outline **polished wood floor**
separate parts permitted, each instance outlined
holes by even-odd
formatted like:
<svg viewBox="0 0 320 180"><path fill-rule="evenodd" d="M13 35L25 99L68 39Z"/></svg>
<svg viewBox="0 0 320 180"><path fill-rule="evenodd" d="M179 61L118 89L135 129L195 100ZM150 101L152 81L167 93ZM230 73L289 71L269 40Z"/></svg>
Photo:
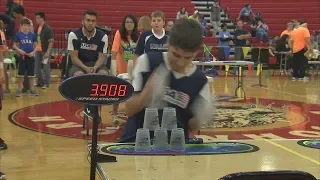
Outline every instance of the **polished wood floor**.
<svg viewBox="0 0 320 180"><path fill-rule="evenodd" d="M206 156L171 157L118 156L118 163L102 164L110 179L140 179L146 180L157 179L197 179L201 180L210 179L216 179L229 173L243 171L270 170L301 170L306 171L314 175L315 177L320 178L320 150L307 148L297 145L295 140L263 140L259 140L243 141L259 146L261 150L255 153ZM26 96L18 98L15 97L16 83L11 83L11 94L6 94L3 103L3 109L0 113L0 137L4 139L9 146L8 150L0 151L0 171L5 172L8 180L55 180L59 179L68 180L85 180L89 179L89 164L87 160L87 140L68 138L50 135L27 130L14 125L8 121L8 114L18 109L36 104L55 101L63 99L57 90L59 84L57 80L48 89L44 90L39 89L40 97L30 97ZM316 104L320 104L320 77L313 77L307 82L293 81L288 77L263 77L263 83L269 86L266 88L259 87L253 88L250 86L257 83L259 79L255 76L244 78L244 86L247 92L247 96L300 102ZM216 94L228 94L233 95L236 82L232 77L219 77L215 79L213 84Z"/></svg>

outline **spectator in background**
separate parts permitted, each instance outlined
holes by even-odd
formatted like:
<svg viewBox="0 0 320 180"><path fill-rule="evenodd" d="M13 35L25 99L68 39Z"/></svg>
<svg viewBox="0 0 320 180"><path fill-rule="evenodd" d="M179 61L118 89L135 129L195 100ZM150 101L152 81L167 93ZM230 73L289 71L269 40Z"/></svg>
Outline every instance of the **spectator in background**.
<svg viewBox="0 0 320 180"><path fill-rule="evenodd" d="M200 22L202 29L202 35L206 37L208 32L207 29L207 23L205 19L204 20L204 16L200 16L199 22Z"/></svg>
<svg viewBox="0 0 320 180"><path fill-rule="evenodd" d="M300 23L296 20L292 20L291 22L293 23L293 30L297 29L299 27Z"/></svg>
<svg viewBox="0 0 320 180"><path fill-rule="evenodd" d="M215 37L219 31L221 20L221 13L222 9L219 4L219 0L214 0L214 3L212 7L211 8L210 21L212 25L213 29L212 34L213 32L212 37Z"/></svg>
<svg viewBox="0 0 320 180"><path fill-rule="evenodd" d="M263 23L263 19L260 12L257 12L255 17L252 18L250 23L251 33L252 37L256 37L256 30L258 22L259 21L261 20Z"/></svg>
<svg viewBox="0 0 320 180"><path fill-rule="evenodd" d="M288 22L287 25L287 29L282 32L280 36L281 37L286 34L290 36L293 30L293 26L294 28L293 23L294 22Z"/></svg>
<svg viewBox="0 0 320 180"><path fill-rule="evenodd" d="M188 18L188 14L185 7L182 6L180 9L180 10L177 14L176 19L179 19L184 17Z"/></svg>
<svg viewBox="0 0 320 180"><path fill-rule="evenodd" d="M221 27L222 31L220 33L219 31L218 39L219 37L218 44L218 48L219 60L222 60L226 61L228 60L224 52L224 48L230 47L230 46L232 43L232 38L230 32L227 31L227 24L223 23L225 24L222 24Z"/></svg>
<svg viewBox="0 0 320 180"><path fill-rule="evenodd" d="M173 25L174 24L173 21L167 21L165 26L165 30L169 32L170 32Z"/></svg>
<svg viewBox="0 0 320 180"><path fill-rule="evenodd" d="M0 14L0 21L1 19L6 27L4 27L4 32L6 36L7 41L8 40L12 40L14 36L15 21L14 18L6 14Z"/></svg>
<svg viewBox="0 0 320 180"><path fill-rule="evenodd" d="M194 11L193 15L189 16L189 20L190 19L197 21L199 23L200 23L199 20L199 16L200 14L198 10L197 10L195 11Z"/></svg>
<svg viewBox="0 0 320 180"><path fill-rule="evenodd" d="M279 36L275 36L268 42L269 52L270 56L274 57L276 55L274 54L276 51L276 43L279 39Z"/></svg>
<svg viewBox="0 0 320 180"><path fill-rule="evenodd" d="M135 51L136 57L138 57L145 53L150 52L166 52L167 50L167 42L169 37L168 32L164 30L165 20L165 16L163 12L161 11L154 11L151 15L152 18L151 21L152 30L146 31L145 31L141 34L137 44L136 50Z"/></svg>
<svg viewBox="0 0 320 180"><path fill-rule="evenodd" d="M268 38L268 30L269 30L268 26L264 23L263 22L262 20L259 20L257 24L256 33L257 38L259 39L260 43L263 43L265 39L266 41Z"/></svg>
<svg viewBox="0 0 320 180"><path fill-rule="evenodd" d="M1 45L2 56L4 56L0 58L7 58L9 55L7 50L8 50L7 44L6 37L3 31L4 31L4 24L2 20L0 20L0 33L1 43L0 47ZM7 72L7 68L5 68L7 67L3 68L4 78L5 81L4 82L5 87L3 88L2 86L2 92L5 93L9 93L11 92L9 86L9 76ZM1 82L0 85L1 87ZM0 97L1 99L1 94Z"/></svg>
<svg viewBox="0 0 320 180"><path fill-rule="evenodd" d="M317 40L316 42L316 37L313 33L310 38L313 50L314 49L319 50L319 46Z"/></svg>
<svg viewBox="0 0 320 180"><path fill-rule="evenodd" d="M293 53L293 75L292 80L294 81L298 79L298 80L302 80L304 81L308 80L305 73L306 73L306 69L308 61L307 56L306 58L305 53L309 54L309 53L313 54L313 51L310 39L310 33L307 27L307 23L304 21L299 22L300 25L296 30L292 32L290 42L289 40L289 45Z"/></svg>
<svg viewBox="0 0 320 180"><path fill-rule="evenodd" d="M44 13L42 12L38 12L34 14L36 15L36 21L37 25L38 25L36 34L37 38L37 50L35 54L35 70L37 78L37 87L42 87L40 88L45 89L49 87L50 81L50 74L51 70L50 61L54 42L53 31L51 27L47 24L45 22L46 17ZM41 65L43 67L43 71L41 67Z"/></svg>
<svg viewBox="0 0 320 180"><path fill-rule="evenodd" d="M34 32L34 28L33 23L30 19L25 16L25 12L23 6L19 5L17 6L15 6L12 11L13 13L13 15L17 20L22 21L24 19L28 19L30 22L30 26L29 31L33 33ZM29 84L28 75L26 71L24 78L23 87L22 92L24 93L28 91L29 89L30 91L30 86L33 86ZM22 26L20 23L20 26L19 31L22 32Z"/></svg>
<svg viewBox="0 0 320 180"><path fill-rule="evenodd" d="M238 19L242 20L244 22L249 22L251 19L251 15L255 16L254 15L253 12L251 8L251 5L249 4L247 4L243 7L245 8L242 8L239 14L239 15Z"/></svg>
<svg viewBox="0 0 320 180"><path fill-rule="evenodd" d="M120 28L115 34L112 46L112 63L116 63L116 72L112 72L113 75L128 73L128 64L129 60L133 60L137 43L139 36L139 32L137 28L138 26L137 20L135 16L131 14L129 14L124 17ZM119 104L114 104L113 106L112 119L112 123L115 127L119 125L118 112Z"/></svg>
<svg viewBox="0 0 320 180"><path fill-rule="evenodd" d="M235 53L235 61L244 60L244 57L242 47L246 46L248 44L247 41L247 40L251 38L251 35L247 30L243 29L243 23L241 20L237 21L237 28L234 33L234 37Z"/></svg>
<svg viewBox="0 0 320 180"><path fill-rule="evenodd" d="M140 34L144 31L148 31L152 29L151 24L151 20L149 16L144 16L140 17L140 18L138 22L138 30L140 33Z"/></svg>

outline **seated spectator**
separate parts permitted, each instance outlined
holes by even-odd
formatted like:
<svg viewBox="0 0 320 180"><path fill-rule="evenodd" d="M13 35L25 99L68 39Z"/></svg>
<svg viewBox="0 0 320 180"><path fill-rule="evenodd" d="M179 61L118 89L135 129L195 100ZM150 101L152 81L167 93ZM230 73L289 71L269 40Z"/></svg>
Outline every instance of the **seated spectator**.
<svg viewBox="0 0 320 180"><path fill-rule="evenodd" d="M180 9L180 10L177 14L176 19L184 18L184 17L188 18L188 14L185 7L182 6Z"/></svg>
<svg viewBox="0 0 320 180"><path fill-rule="evenodd" d="M140 35L143 31L147 31L152 29L151 26L151 20L149 16L144 16L140 17L140 18L138 22L138 30L140 33Z"/></svg>
<svg viewBox="0 0 320 180"><path fill-rule="evenodd" d="M198 10L194 11L193 15L189 16L189 19L191 19L196 21L200 23L199 20L199 16L200 14Z"/></svg>
<svg viewBox="0 0 320 180"><path fill-rule="evenodd" d="M208 31L207 30L207 23L205 19L204 20L204 16L200 16L200 17L199 21L202 27L202 34L203 36L207 36Z"/></svg>
<svg viewBox="0 0 320 180"><path fill-rule="evenodd" d="M288 42L290 38L291 37L287 34L284 34L280 39L276 41L276 52L289 52L291 51L289 45L288 46ZM292 63L292 56L290 55L291 56L287 56L287 69L291 69ZM282 58L281 54L278 54L276 55L278 64L280 64L281 56ZM293 70L289 70L291 71Z"/></svg>
<svg viewBox="0 0 320 180"><path fill-rule="evenodd" d="M280 36L281 37L286 34L290 36L293 30L294 24L293 26L293 22L288 22L287 25L287 29L282 32Z"/></svg>
<svg viewBox="0 0 320 180"><path fill-rule="evenodd" d="M258 21L261 21L259 20L263 21L263 19L261 15L261 13L257 12L255 17L251 19L250 27L251 29L251 33L252 37L256 37L256 30Z"/></svg>
<svg viewBox="0 0 320 180"><path fill-rule="evenodd" d="M170 32L171 29L174 23L172 22L174 21L167 21L165 25L165 30L169 32Z"/></svg>
<svg viewBox="0 0 320 180"><path fill-rule="evenodd" d="M273 37L268 43L269 51L270 56L274 57L276 55L274 54L276 51L276 43L279 39L279 36L277 36Z"/></svg>
<svg viewBox="0 0 320 180"><path fill-rule="evenodd" d="M242 20L244 22L249 22L251 19L251 15L253 15L254 16L252 11L251 6L250 4L247 4L243 7L245 8L242 8L239 14L239 15L238 19Z"/></svg>
<svg viewBox="0 0 320 180"><path fill-rule="evenodd" d="M259 39L260 43L263 43L265 39L266 41L268 38L268 30L269 30L268 26L264 23L263 22L262 20L259 20L257 24L256 33L257 38Z"/></svg>
<svg viewBox="0 0 320 180"><path fill-rule="evenodd" d="M226 48L230 47L231 44L232 46L232 38L230 32L227 31L227 23L226 25L225 23L221 25L221 27L222 31L220 33L219 31L218 39L219 37L218 44L218 48L219 60L226 61L228 60L224 52L224 48Z"/></svg>

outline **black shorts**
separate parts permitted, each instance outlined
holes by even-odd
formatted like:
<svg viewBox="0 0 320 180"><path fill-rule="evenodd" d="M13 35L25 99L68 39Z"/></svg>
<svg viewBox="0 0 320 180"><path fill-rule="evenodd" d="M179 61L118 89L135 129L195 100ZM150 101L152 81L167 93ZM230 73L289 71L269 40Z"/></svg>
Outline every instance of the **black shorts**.
<svg viewBox="0 0 320 180"><path fill-rule="evenodd" d="M76 72L80 71L84 73L85 74L87 73L82 69L79 67L75 65L71 65L73 66L69 69L69 77L72 77ZM109 71L104 63L103 65L98 68L97 71L97 72L101 70L105 70L106 72L110 72ZM87 62L89 63L84 63L84 65L86 65L88 67L94 67L95 63L96 62Z"/></svg>
<svg viewBox="0 0 320 180"><path fill-rule="evenodd" d="M34 57L23 56L25 57L23 58L22 56L19 62L18 73L18 77L24 77L25 73L27 72L28 77L35 77L35 61Z"/></svg>

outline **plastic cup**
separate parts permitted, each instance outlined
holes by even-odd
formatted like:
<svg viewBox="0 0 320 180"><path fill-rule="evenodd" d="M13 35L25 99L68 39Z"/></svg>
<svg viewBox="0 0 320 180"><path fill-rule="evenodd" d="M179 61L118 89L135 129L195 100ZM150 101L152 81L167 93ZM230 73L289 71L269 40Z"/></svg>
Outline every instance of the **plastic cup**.
<svg viewBox="0 0 320 180"><path fill-rule="evenodd" d="M185 146L185 140L184 129L180 128L176 128L178 129L173 129L171 133L170 144L170 150L173 151L185 151L186 147Z"/></svg>
<svg viewBox="0 0 320 180"><path fill-rule="evenodd" d="M168 145L168 134L166 129L156 129L154 133L154 137L153 146L152 148L155 150L167 150L169 148Z"/></svg>
<svg viewBox="0 0 320 180"><path fill-rule="evenodd" d="M153 131L160 128L159 121L158 113L158 109L156 108L146 108L145 112L143 128L146 129L150 129L148 130Z"/></svg>
<svg viewBox="0 0 320 180"><path fill-rule="evenodd" d="M176 110L175 108L167 107L163 109L163 113L162 117L161 128L169 130L177 129L177 123Z"/></svg>
<svg viewBox="0 0 320 180"><path fill-rule="evenodd" d="M150 152L151 150L150 134L148 129L145 129L142 128L138 129L136 134L135 149L136 152Z"/></svg>

